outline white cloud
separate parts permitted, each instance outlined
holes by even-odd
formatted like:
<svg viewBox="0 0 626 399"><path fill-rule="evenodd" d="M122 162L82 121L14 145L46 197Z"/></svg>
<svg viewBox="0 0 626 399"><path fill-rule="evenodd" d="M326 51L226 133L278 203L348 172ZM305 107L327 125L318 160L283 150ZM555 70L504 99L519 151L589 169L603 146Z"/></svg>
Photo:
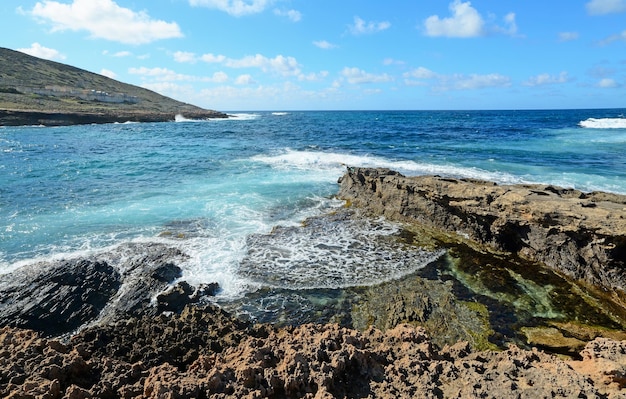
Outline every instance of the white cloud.
<svg viewBox="0 0 626 399"><path fill-rule="evenodd" d="M120 57L118 58L132 56L132 53L129 51L121 51L114 54L112 55L115 57Z"/></svg>
<svg viewBox="0 0 626 399"><path fill-rule="evenodd" d="M269 58L260 54L252 56L248 56L238 59L229 58L223 55L205 54L199 58L208 63L220 63L227 67L234 68L257 68L267 73L275 73L284 76L297 76L301 74L300 66L294 57L279 55L273 58Z"/></svg>
<svg viewBox="0 0 626 399"><path fill-rule="evenodd" d="M437 77L438 75L432 71L424 67L418 67L418 68L411 70L413 71L408 72L403 75L404 78L428 79L432 79Z"/></svg>
<svg viewBox="0 0 626 399"><path fill-rule="evenodd" d="M505 27L500 29L503 33L513 36L517 34L518 29L516 21L516 14L511 12L512 13L509 13L504 17Z"/></svg>
<svg viewBox="0 0 626 399"><path fill-rule="evenodd" d="M350 32L355 35L369 34L379 32L388 29L391 25L388 21L377 22L371 21L367 22L355 15L354 20L354 24L349 26Z"/></svg>
<svg viewBox="0 0 626 399"><path fill-rule="evenodd" d="M360 69L355 67L350 68L346 67L342 70L341 75L351 84L358 84L381 83L388 82L394 80L391 76L387 74L374 74L368 73Z"/></svg>
<svg viewBox="0 0 626 399"><path fill-rule="evenodd" d="M16 50L36 57L45 59L50 60L63 60L67 57L55 49L48 48L43 46L36 42L28 48L21 48Z"/></svg>
<svg viewBox="0 0 626 399"><path fill-rule="evenodd" d="M178 51L173 54L173 56L175 61L181 63L194 63L198 60L197 59L195 54L191 52Z"/></svg>
<svg viewBox="0 0 626 399"><path fill-rule="evenodd" d="M221 72L215 72L212 77L211 80L212 82L217 83L222 83L227 82L229 78L227 74L223 72L219 71Z"/></svg>
<svg viewBox="0 0 626 399"><path fill-rule="evenodd" d="M100 76L101 75L108 77L112 79L117 79L117 74L114 72L110 70L106 69L102 69L100 72Z"/></svg>
<svg viewBox="0 0 626 399"><path fill-rule="evenodd" d="M298 76L298 80L303 81L320 81L328 77L329 73L328 71L322 71L318 73L301 74Z"/></svg>
<svg viewBox="0 0 626 399"><path fill-rule="evenodd" d="M184 37L176 23L169 23L164 21L151 19L145 11L136 12L119 6L112 0L74 0L70 5L48 0L43 2L37 2L31 12L32 15L44 21L52 24L52 31L88 31L92 38L99 38L127 44L143 44L162 39L177 38Z"/></svg>
<svg viewBox="0 0 626 399"><path fill-rule="evenodd" d="M578 32L560 32L559 35L559 41L564 42L576 40L580 37L579 36Z"/></svg>
<svg viewBox="0 0 626 399"><path fill-rule="evenodd" d="M195 6L202 6L223 11L233 16L239 17L241 16L259 13L264 11L272 2L271 0L189 0L190 5Z"/></svg>
<svg viewBox="0 0 626 399"><path fill-rule="evenodd" d="M469 1L464 3L459 0L455 0L448 6L453 15L448 18L441 18L437 15L430 16L425 20L424 24L427 36L440 37L474 37L484 35L484 21L478 11L472 7Z"/></svg>
<svg viewBox="0 0 626 399"><path fill-rule="evenodd" d="M597 86L601 88L617 88L621 86L620 84L613 79L609 78L603 78L605 79L601 79L598 83Z"/></svg>
<svg viewBox="0 0 626 399"><path fill-rule="evenodd" d="M286 17L293 22L298 22L302 19L302 15L299 11L295 10L286 10L274 9L274 14L279 16Z"/></svg>
<svg viewBox="0 0 626 399"><path fill-rule="evenodd" d="M563 71L558 75L551 75L547 73L537 75L530 78L525 82L523 84L526 86L532 86L530 87L556 84L567 83L570 79L567 72Z"/></svg>
<svg viewBox="0 0 626 399"><path fill-rule="evenodd" d="M176 72L166 68L154 68L140 67L138 68L131 68L127 71L131 74L140 76L144 79L149 79L158 82L179 82L183 81L190 82L205 82L222 83L228 80L228 75L223 72L216 72L210 77L201 77L176 73Z"/></svg>
<svg viewBox="0 0 626 399"><path fill-rule="evenodd" d="M430 85L433 91L466 90L481 89L495 87L507 87L511 85L511 81L509 77L497 73L481 75L479 74L469 74L471 75L457 74L447 75L437 73L425 67L419 67L403 74L406 85L413 86L426 86Z"/></svg>
<svg viewBox="0 0 626 399"><path fill-rule="evenodd" d="M226 57L222 55L215 55L211 53L207 53L209 54L205 54L200 57L201 60L207 63L221 63L225 61Z"/></svg>
<svg viewBox="0 0 626 399"><path fill-rule="evenodd" d="M462 74L454 75L447 79L447 84L442 86L442 88L446 89L450 87L460 90L464 90L479 89L495 87L505 87L510 86L511 82L509 78L500 74L494 74L485 75L473 74L467 76Z"/></svg>
<svg viewBox="0 0 626 399"><path fill-rule="evenodd" d="M314 41L313 44L317 47L323 49L333 49L338 47L338 46L327 41L323 40L319 41Z"/></svg>
<svg viewBox="0 0 626 399"><path fill-rule="evenodd" d="M249 85L254 84L256 83L252 76L248 74L244 74L239 76L235 79L235 84L240 85Z"/></svg>
<svg viewBox="0 0 626 399"><path fill-rule="evenodd" d="M586 6L588 13L592 15L603 15L608 14L626 12L626 0L592 0L587 3Z"/></svg>

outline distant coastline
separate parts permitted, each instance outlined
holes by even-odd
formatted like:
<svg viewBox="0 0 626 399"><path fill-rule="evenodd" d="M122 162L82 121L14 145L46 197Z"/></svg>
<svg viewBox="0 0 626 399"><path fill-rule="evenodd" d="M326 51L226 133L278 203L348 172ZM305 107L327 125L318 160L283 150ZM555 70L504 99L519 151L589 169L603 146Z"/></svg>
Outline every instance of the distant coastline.
<svg viewBox="0 0 626 399"><path fill-rule="evenodd" d="M0 69L3 73L0 77L0 126L19 126L30 125L63 126L67 125L136 122L159 122L174 121L177 114L189 119L229 118L227 114L213 110L209 110L175 100L146 89L114 80L104 76L67 65L38 58L13 50L0 48Z"/></svg>
<svg viewBox="0 0 626 399"><path fill-rule="evenodd" d="M136 111L118 112L95 112L43 111L10 110L0 109L0 126L35 126L39 125L48 126L63 126L87 124L121 123L128 122L167 122L174 121L178 114L190 119L208 119L229 118L227 114L215 111L197 111L181 113L165 112Z"/></svg>

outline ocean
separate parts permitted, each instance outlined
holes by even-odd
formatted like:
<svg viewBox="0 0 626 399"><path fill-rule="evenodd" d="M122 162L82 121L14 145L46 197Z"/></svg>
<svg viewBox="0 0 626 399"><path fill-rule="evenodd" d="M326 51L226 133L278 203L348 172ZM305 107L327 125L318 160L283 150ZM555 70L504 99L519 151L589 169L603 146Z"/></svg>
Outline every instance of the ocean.
<svg viewBox="0 0 626 399"><path fill-rule="evenodd" d="M181 264L184 279L192 284L219 282L218 300L228 301L264 287L329 289L381 283L411 273L442 255L436 251L403 251L385 239L397 233L399 227L382 219L327 224L316 218L343 206L334 196L338 190L337 180L349 166L387 167L409 175L428 174L485 179L501 183L546 183L588 191L599 190L626 194L626 109L597 110L487 111L354 111L233 113L229 120L191 121L181 117L170 123L134 123L56 127L0 127L0 273L6 273L33 262L94 254L130 242L162 242L182 249L190 257Z"/></svg>

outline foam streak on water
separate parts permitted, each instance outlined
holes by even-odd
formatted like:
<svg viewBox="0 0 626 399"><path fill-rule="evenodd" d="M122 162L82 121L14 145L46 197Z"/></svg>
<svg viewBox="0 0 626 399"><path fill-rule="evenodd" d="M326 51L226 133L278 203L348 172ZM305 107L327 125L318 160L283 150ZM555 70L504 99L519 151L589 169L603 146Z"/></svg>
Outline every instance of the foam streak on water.
<svg viewBox="0 0 626 399"><path fill-rule="evenodd" d="M233 118L192 123L143 123L56 127L0 127L0 274L42 258L83 256L131 242L158 242L179 247L189 256L183 263L184 277L194 283L218 281L223 288L222 297L236 297L259 286L334 287L373 283L411 272L438 255L417 251L411 259L387 242L394 229L378 224L357 225L348 221L325 225L319 237L300 225L306 218L325 214L342 205L332 197L338 190L337 180L349 166L387 167L408 174L431 174L488 179L503 183L538 182L578 188L626 193L626 129L620 125L625 110L582 110L574 111L374 112L279 112L231 113ZM581 128L582 122L596 124L591 128Z"/></svg>

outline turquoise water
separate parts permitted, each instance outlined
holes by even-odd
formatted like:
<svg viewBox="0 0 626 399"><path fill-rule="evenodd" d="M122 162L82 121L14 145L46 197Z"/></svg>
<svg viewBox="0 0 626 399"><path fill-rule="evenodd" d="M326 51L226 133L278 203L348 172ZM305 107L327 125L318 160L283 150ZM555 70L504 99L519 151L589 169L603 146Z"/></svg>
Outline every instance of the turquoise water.
<svg viewBox="0 0 626 399"><path fill-rule="evenodd" d="M165 242L183 249L191 257L183 266L185 279L193 283L219 281L224 297L235 296L266 282L240 270L242 264L254 257L249 248L259 234L268 233L277 226L296 226L308 217L325 213L342 204L333 198L346 165L388 167L409 174L435 174L489 179L503 183L538 182L590 190L626 193L626 128L623 117L625 110L574 110L570 111L331 112L245 113L228 120L142 124L117 124L62 127L36 127L0 128L0 273L37 260L93 253L130 241ZM330 232L312 246L310 237L286 237L284 247L272 255L281 265L316 254L324 265L318 273L342 273L348 259L358 256L340 248L351 248L374 235L382 237L395 233L394 226L382 222L350 226L347 231ZM377 281L386 273L393 277L395 267L408 261L390 255L391 269L356 273L346 284L359 284L358 275ZM375 248L362 248L362 265L381 257ZM334 255L328 256L314 251L334 247ZM309 271L316 267L304 261L303 268ZM298 280L299 287L311 284ZM424 262L432 258L424 254Z"/></svg>

